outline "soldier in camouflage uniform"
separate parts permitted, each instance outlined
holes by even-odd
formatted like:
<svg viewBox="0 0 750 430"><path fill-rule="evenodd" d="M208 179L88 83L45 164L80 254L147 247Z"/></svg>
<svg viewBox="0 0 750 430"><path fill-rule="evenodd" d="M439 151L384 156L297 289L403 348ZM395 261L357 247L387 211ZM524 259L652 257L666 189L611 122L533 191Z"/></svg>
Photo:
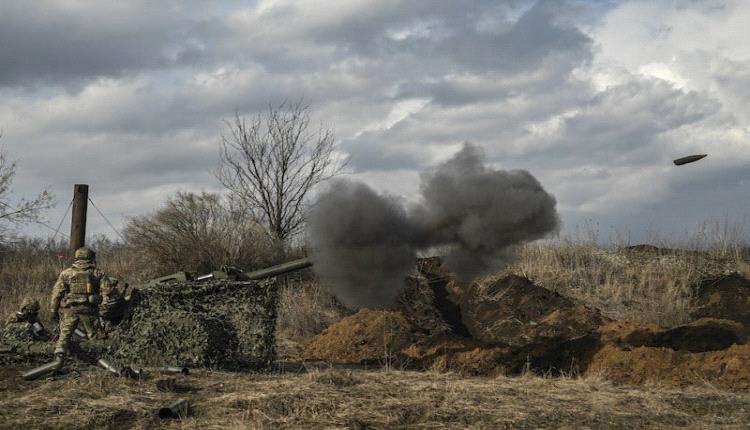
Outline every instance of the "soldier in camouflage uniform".
<svg viewBox="0 0 750 430"><path fill-rule="evenodd" d="M19 311L15 312L8 317L6 321L7 324L18 323L27 323L32 324L38 322L38 313L40 309L39 301L29 298L25 298L22 303Z"/></svg>
<svg viewBox="0 0 750 430"><path fill-rule="evenodd" d="M99 312L98 308L102 300L102 293L107 294L111 286L108 276L95 266L95 253L87 247L76 249L74 256L75 260L71 267L63 270L53 288L51 300L51 311L54 319L59 318L60 322L59 338L55 350L55 355L62 358L69 353L69 345L71 337L79 322L89 338L95 337L97 330Z"/></svg>

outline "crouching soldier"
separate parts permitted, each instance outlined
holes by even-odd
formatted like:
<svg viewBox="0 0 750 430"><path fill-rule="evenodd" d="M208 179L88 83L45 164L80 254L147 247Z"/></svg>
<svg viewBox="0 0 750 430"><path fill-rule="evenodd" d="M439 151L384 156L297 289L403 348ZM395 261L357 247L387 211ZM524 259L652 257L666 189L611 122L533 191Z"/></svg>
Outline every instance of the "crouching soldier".
<svg viewBox="0 0 750 430"><path fill-rule="evenodd" d="M20 309L9 316L6 321L6 325L18 325L28 330L36 340L41 340L45 341L50 339L50 334L44 327L39 320L39 315L40 306L38 301L30 298L25 298L22 303Z"/></svg>
<svg viewBox="0 0 750 430"><path fill-rule="evenodd" d="M54 355L62 359L69 354L69 347L72 334L79 324L90 339L97 334L99 305L102 301L101 291L110 289L109 279L105 273L95 267L95 253L87 247L76 249L74 256L74 262L71 267L63 270L53 288L51 300L51 310L53 319L59 319L59 336Z"/></svg>
<svg viewBox="0 0 750 430"><path fill-rule="evenodd" d="M105 287L101 289L102 301L99 307L99 314L104 336L111 332L115 326L121 322L128 308L128 301L124 295L129 286L127 283L122 283L116 278L109 277L109 288Z"/></svg>
<svg viewBox="0 0 750 430"><path fill-rule="evenodd" d="M39 321L38 316L40 306L38 301L29 298L25 298L22 303L20 309L9 316L6 321L7 324L20 323L28 323L33 324Z"/></svg>

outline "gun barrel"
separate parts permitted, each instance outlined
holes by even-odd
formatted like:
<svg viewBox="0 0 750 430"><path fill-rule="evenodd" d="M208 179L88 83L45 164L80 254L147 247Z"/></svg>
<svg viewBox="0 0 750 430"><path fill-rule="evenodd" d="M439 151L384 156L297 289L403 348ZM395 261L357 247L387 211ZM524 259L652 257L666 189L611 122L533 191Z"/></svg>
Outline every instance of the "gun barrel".
<svg viewBox="0 0 750 430"><path fill-rule="evenodd" d="M313 264L311 260L307 258L303 258L267 268L242 274L241 277L245 280L257 280L276 276L298 270L304 269L312 266Z"/></svg>

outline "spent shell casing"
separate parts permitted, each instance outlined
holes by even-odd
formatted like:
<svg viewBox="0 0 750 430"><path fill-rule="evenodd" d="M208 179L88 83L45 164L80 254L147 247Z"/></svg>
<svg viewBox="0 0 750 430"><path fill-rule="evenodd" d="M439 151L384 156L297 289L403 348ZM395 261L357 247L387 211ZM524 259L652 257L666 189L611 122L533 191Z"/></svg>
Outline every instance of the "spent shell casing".
<svg viewBox="0 0 750 430"><path fill-rule="evenodd" d="M86 333L82 330L79 328L75 328L73 334L82 340L86 340L88 337Z"/></svg>
<svg viewBox="0 0 750 430"><path fill-rule="evenodd" d="M99 359L97 362L98 365L108 371L116 375L117 376L122 376L122 370L111 363L104 359Z"/></svg>
<svg viewBox="0 0 750 430"><path fill-rule="evenodd" d="M62 360L58 358L58 359L23 373L22 374L22 378L25 380L33 380L46 375L54 372L62 367Z"/></svg>
<svg viewBox="0 0 750 430"><path fill-rule="evenodd" d="M186 376L190 373L189 369L186 367L167 366L162 368L161 371L164 373L176 374L179 373Z"/></svg>

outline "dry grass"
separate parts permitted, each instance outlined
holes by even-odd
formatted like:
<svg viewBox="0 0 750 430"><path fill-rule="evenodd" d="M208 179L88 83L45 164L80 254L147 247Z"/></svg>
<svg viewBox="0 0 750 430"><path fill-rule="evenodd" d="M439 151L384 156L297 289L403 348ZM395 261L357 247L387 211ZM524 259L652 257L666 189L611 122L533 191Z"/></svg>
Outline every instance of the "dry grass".
<svg viewBox="0 0 750 430"><path fill-rule="evenodd" d="M306 280L288 280L282 286L278 310L277 331L277 350L280 357L298 357L302 350L304 342L321 332L331 324L339 320L349 312L331 295L323 291L317 282L308 279Z"/></svg>
<svg viewBox="0 0 750 430"><path fill-rule="evenodd" d="M750 275L750 263L739 249L723 250L710 250L702 252L679 250L673 253L658 255L652 253L631 251L621 247L603 248L592 244L562 241L555 243L534 243L524 247L519 261L506 270L527 276L540 285L577 299L601 310L605 315L617 319L628 319L670 326L686 322L693 307L692 286L704 277L735 271Z"/></svg>
<svg viewBox="0 0 750 430"><path fill-rule="evenodd" d="M750 419L750 394L720 392L708 387L679 391L660 389L656 387L618 387L598 379L546 379L535 377L507 378L467 378L451 374L325 369L303 374L239 374L201 371L173 382L166 381L166 377L155 375L141 382L117 379L100 371L87 372L77 379L25 382L6 369L0 384L0 426L5 428L46 429L145 429L158 428L181 429L242 429L325 428L358 429L396 428L567 428L571 429L596 428L629 429L636 428L743 428ZM155 416L158 408L178 397L189 399L192 415L183 420L161 421Z"/></svg>
<svg viewBox="0 0 750 430"><path fill-rule="evenodd" d="M20 379L16 370L0 368L0 428L57 429L148 429L341 428L358 429L385 428L745 428L750 419L750 393L726 393L707 385L678 391L655 386L635 387L617 386L598 378L470 378L448 373L327 369L301 373L243 374L203 371L172 381L156 373L141 382L114 378L94 368L75 378L26 382ZM750 276L750 260L737 246L720 242L714 246L696 246L706 252L680 252L659 256L629 252L617 247L603 248L588 240L564 241L532 244L523 248L520 260L506 270L526 275L540 284L601 309L607 316L671 325L685 321L693 305L691 285L703 276L735 270ZM347 313L312 280L295 280L283 286L277 328L279 349L283 356L295 356L301 344ZM25 296L39 298L46 318L49 291L61 267L51 250L31 246L0 254L0 316L13 312ZM99 266L134 285L150 276L133 251L99 246ZM193 408L190 418L163 422L156 415L157 408L178 397L188 398Z"/></svg>
<svg viewBox="0 0 750 430"><path fill-rule="evenodd" d="M2 318L16 311L25 297L37 298L40 302L42 307L42 318L48 317L48 303L50 291L60 271L60 263L55 254L54 248L43 248L40 244L22 243L14 249L4 249L0 254L0 310Z"/></svg>
<svg viewBox="0 0 750 430"><path fill-rule="evenodd" d="M39 300L41 307L41 319L46 323L49 319L49 298L53 285L61 270L70 262L57 257L68 254L63 243L47 243L39 241L22 241L13 247L0 249L0 318L10 314L18 309L23 299L27 297ZM117 246L106 240L98 240L92 245L98 252L99 267L116 277L130 283L136 284L148 279L148 275L138 263L134 251Z"/></svg>
<svg viewBox="0 0 750 430"><path fill-rule="evenodd" d="M663 238L656 232L651 233L650 245L674 251L660 254L628 250L629 241L620 236L608 239L609 246L603 246L597 226L587 225L577 230L574 236L551 241L528 244L521 249L519 261L506 270L527 276L540 285L581 301L601 310L607 316L617 319L625 319L671 326L689 321L689 314L694 308L692 287L701 279L730 272L738 272L750 277L750 250L747 246L748 230L747 218L738 222L727 217L706 222L695 231L680 238Z"/></svg>
<svg viewBox="0 0 750 430"><path fill-rule="evenodd" d="M734 270L750 276L750 256L736 244L723 241L690 245L705 252L685 250L662 256L628 251L621 247L601 247L585 239L533 243L522 248L520 260L505 270L525 275L539 284L579 300L603 311L608 317L629 319L669 326L685 322L693 306L691 285L703 277ZM24 297L37 298L42 305L42 320L47 321L48 295L61 267L56 254L62 246L28 242L0 253L0 317L10 314L17 309ZM299 345L346 314L345 310L312 279L289 281L282 290L278 329L281 352L292 354L299 349ZM142 262L143 255L135 250L101 241L93 246L98 250L99 266L114 276L136 285L156 275L153 267ZM482 280L486 282L503 275L498 274ZM658 242L659 246L670 247L668 243Z"/></svg>

